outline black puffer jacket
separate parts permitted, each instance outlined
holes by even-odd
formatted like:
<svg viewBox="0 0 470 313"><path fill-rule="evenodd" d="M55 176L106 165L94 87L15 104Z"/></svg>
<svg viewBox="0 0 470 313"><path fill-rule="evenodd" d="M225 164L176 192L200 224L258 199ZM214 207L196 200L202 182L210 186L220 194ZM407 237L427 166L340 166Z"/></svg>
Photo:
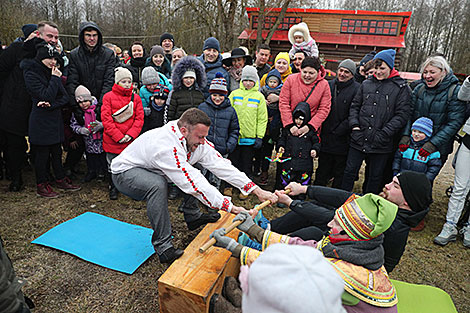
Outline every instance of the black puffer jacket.
<svg viewBox="0 0 470 313"><path fill-rule="evenodd" d="M353 101L350 109L349 122L350 128L359 127L360 130L351 131L351 141L350 146L365 153L389 153L394 151L394 136L404 128L410 116L410 111L411 91L406 81L398 76L398 72L393 69L391 77L383 80L378 80L374 77L370 77L362 83Z"/></svg>
<svg viewBox="0 0 470 313"><path fill-rule="evenodd" d="M141 57L135 58L132 54L131 50L132 46L129 49L129 54L131 58L127 64L123 65L123 66L131 71L133 82L138 84L138 88L142 87L141 78L142 72L145 67L147 57L146 52L144 47L143 50L143 57Z"/></svg>
<svg viewBox="0 0 470 313"><path fill-rule="evenodd" d="M336 79L329 81L332 98L332 102L330 112L328 116L322 125L321 138L321 151L324 152L339 155L347 155L349 144L350 128L348 118L351 104L360 86L361 85L352 78L346 82L340 82Z"/></svg>
<svg viewBox="0 0 470 313"><path fill-rule="evenodd" d="M215 147L218 152L223 155L233 152L237 144L239 135L239 124L237 115L228 98L225 98L225 101L219 105L214 104L210 97L206 99L206 101L200 104L199 108L207 114L211 120L211 125L207 139L214 144Z"/></svg>
<svg viewBox="0 0 470 313"><path fill-rule="evenodd" d="M28 58L34 58L36 51L35 46L40 40L35 38L26 42L14 42L9 47L4 50L0 57L0 83L2 90L0 98L0 129L19 136L26 136L28 133L28 123L31 110L31 96L27 93L24 81L23 72L19 65L22 60Z"/></svg>
<svg viewBox="0 0 470 313"><path fill-rule="evenodd" d="M83 85L88 88L92 95L98 99L99 113L102 102L102 96L111 90L114 83L114 68L118 65L116 59L112 50L102 46L102 35L98 26L93 22L84 22L80 25L79 38L80 46L71 51L70 56L69 75L67 81L67 92L71 95L72 105L75 105L74 95L76 87ZM92 52L87 48L84 39L84 29L91 28L98 32L98 41ZM100 117L100 113L96 116Z"/></svg>
<svg viewBox="0 0 470 313"><path fill-rule="evenodd" d="M313 128L309 127L309 131L301 137L292 135L289 129L291 127L287 127L283 129L281 137L278 142L278 147L284 147L285 151L282 158L293 158L285 164L294 171L305 171L309 172L313 171L313 159L311 156L311 150L316 150L318 156L320 149L319 137L317 133ZM308 124L310 120L310 105L306 102L300 102L295 108L292 114L295 123L295 117L300 111L305 118L301 127Z"/></svg>
<svg viewBox="0 0 470 313"><path fill-rule="evenodd" d="M62 84L61 78L50 74L51 70L35 59L27 59L22 61L20 66L23 69L26 88L32 99L32 110L29 120L29 143L37 145L50 145L60 143L64 141L64 128L62 116L62 107L68 104L69 98L67 93ZM46 108L36 106L39 101L44 101L49 102L51 106Z"/></svg>

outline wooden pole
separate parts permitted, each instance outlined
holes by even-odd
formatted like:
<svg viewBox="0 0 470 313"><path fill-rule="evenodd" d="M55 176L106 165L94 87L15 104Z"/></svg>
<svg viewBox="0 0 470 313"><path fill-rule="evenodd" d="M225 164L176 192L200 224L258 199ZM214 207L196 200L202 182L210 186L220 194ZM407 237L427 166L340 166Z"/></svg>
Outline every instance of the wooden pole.
<svg viewBox="0 0 470 313"><path fill-rule="evenodd" d="M211 238L211 239L204 244L204 245L199 248L199 253L203 253L213 246L216 242L215 238ZM261 210L271 204L271 200L267 200L262 203L253 209L256 211L256 214ZM244 221L238 220L234 222L230 225L230 226L226 228L226 234L227 234L233 230L243 222ZM290 189L286 190L285 189L285 194L288 194L290 191Z"/></svg>

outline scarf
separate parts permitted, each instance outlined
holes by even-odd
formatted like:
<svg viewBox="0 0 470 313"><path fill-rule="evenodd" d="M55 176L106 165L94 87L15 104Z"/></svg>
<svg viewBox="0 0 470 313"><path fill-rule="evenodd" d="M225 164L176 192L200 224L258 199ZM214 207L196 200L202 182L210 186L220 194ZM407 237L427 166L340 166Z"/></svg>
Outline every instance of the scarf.
<svg viewBox="0 0 470 313"><path fill-rule="evenodd" d="M90 128L90 123L95 122L96 120L96 116L95 111L96 105L91 105L88 109L84 110L85 127ZM101 138L100 133L95 133L92 135L94 140L100 139Z"/></svg>
<svg viewBox="0 0 470 313"><path fill-rule="evenodd" d="M325 257L340 259L359 266L362 266L370 270L378 270L384 263L384 250L382 246L383 238L383 233L377 237L369 240L339 241L333 244L330 240L330 237L324 237L322 241L322 245L321 249Z"/></svg>
<svg viewBox="0 0 470 313"><path fill-rule="evenodd" d="M229 71L231 77L233 77L236 81L240 81L242 73L243 68L239 68L231 67Z"/></svg>

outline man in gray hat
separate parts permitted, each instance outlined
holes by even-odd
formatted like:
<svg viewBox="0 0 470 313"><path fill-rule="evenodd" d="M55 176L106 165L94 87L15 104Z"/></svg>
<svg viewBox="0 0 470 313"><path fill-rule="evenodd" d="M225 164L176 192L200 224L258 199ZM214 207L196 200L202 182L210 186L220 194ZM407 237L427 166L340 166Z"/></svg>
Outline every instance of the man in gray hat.
<svg viewBox="0 0 470 313"><path fill-rule="evenodd" d="M354 73L356 69L356 64L350 59L345 59L339 64L336 79L329 81L331 93L331 109L329 115L322 125L321 140L321 150L319 156L319 165L316 171L315 180L314 184L325 186L332 177L333 179L333 188L340 188L342 181L343 173L346 166L347 155L349 148L349 141L350 129L348 121L350 105L359 88L360 84L354 80Z"/></svg>

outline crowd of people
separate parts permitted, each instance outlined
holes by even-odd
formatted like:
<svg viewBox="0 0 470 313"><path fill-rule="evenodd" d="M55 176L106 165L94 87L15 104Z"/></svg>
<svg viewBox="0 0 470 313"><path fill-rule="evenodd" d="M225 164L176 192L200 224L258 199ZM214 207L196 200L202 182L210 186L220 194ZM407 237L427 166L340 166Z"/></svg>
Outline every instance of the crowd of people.
<svg viewBox="0 0 470 313"><path fill-rule="evenodd" d="M147 212L153 231L152 241L161 263L171 263L185 252L172 244L172 233L167 200L184 197L179 208L189 229L193 230L220 219L219 209L233 213L244 222L238 227L264 249L275 242L319 249L347 284L341 300L330 298L337 312L396 312L396 293L387 276L399 262L404 251L410 229L422 230L432 199L432 185L452 151L455 137L463 125L463 134L455 160L455 181L444 226L433 242L441 246L456 240L459 232L463 234L463 245L470 248L470 227L467 220L458 230L458 225L470 186L470 171L467 166L470 155L470 121L466 103L470 100L470 78L461 85L443 55L431 55L421 66L421 80L409 84L395 68L395 49L368 52L359 64L348 58L340 62L334 79L326 81L326 71L319 58L320 52L305 23L293 26L287 34L293 48L271 57L271 48L263 43L257 47L253 57L245 47L238 47L223 56L219 41L212 36L203 42L200 56L187 55L183 48L177 47L172 33L164 33L148 54L142 42L134 42L127 51L104 41L97 23L84 21L79 28L79 45L67 54L60 43L58 26L50 20L22 26L23 36L0 52L0 99L1 171L11 180L9 190L16 193L23 189L22 169L29 160L35 171L38 197L59 198L58 190L79 191L77 168L85 155L87 171L80 184L85 184L95 179L109 182L109 199L116 200L120 193L147 203ZM259 227L250 216L254 212L232 203L235 193L233 186L239 190L238 196L243 202L251 192L261 201L268 200L290 210L286 215L270 222L270 231ZM256 264L260 251L241 245L226 237L223 229L213 233L218 245L228 249L246 265ZM29 312L22 295L18 294L11 303L11 312ZM364 160L366 164L361 196L352 193ZM244 312L259 310L264 307L244 293ZM215 303L221 312L239 312L221 297ZM318 256L302 249L293 249L291 254L305 255L305 262ZM382 283L368 289L367 275ZM207 208L207 213L200 212L199 201ZM333 292L324 297L341 296L341 292ZM273 191L262 190L271 182ZM314 169L314 159L318 159L318 167ZM63 148L67 155L62 163ZM331 285L338 285L330 278Z"/></svg>

